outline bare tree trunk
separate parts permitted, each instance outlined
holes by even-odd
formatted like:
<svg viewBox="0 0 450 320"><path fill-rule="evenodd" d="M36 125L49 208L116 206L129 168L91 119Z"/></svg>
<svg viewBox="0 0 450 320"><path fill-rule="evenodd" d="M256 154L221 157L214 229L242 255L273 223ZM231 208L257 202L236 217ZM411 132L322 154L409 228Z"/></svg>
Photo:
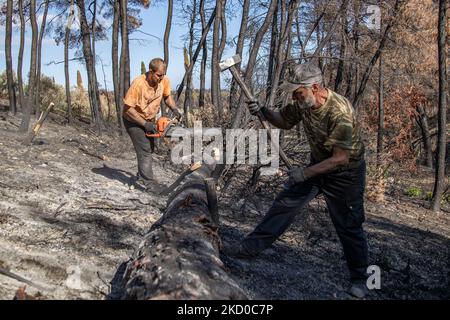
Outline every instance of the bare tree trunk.
<svg viewBox="0 0 450 320"><path fill-rule="evenodd" d="M189 62L189 66L194 63L193 58L193 52L194 34L194 30L197 12L197 1L193 0L191 16L189 28L189 43L188 48ZM187 75L186 86L184 105L184 109L185 123L188 123L188 116L189 112L192 107L192 92L193 88L192 81L192 73Z"/></svg>
<svg viewBox="0 0 450 320"><path fill-rule="evenodd" d="M20 20L20 41L18 59L17 75L19 92L19 104L21 109L24 109L25 99L23 87L23 78L22 74L23 60L24 51L25 31L25 21L23 5L23 0L19 0L18 3L19 14Z"/></svg>
<svg viewBox="0 0 450 320"><path fill-rule="evenodd" d="M12 57L11 47L12 35L12 24L13 0L7 0L6 26L5 35L5 49L6 65L7 81L10 110L11 113L16 114L17 110L16 101L16 97L15 93L13 72Z"/></svg>
<svg viewBox="0 0 450 320"><path fill-rule="evenodd" d="M379 99L378 118L378 122L377 145L377 165L379 166L381 163L381 157L383 150L384 125L384 88L383 83L384 79L383 68L383 62L382 55L380 55L379 64Z"/></svg>
<svg viewBox="0 0 450 320"><path fill-rule="evenodd" d="M69 63L69 44L71 29L74 19L74 2L75 1L71 0L69 15L67 23L65 32L64 51L64 59L65 81L66 100L67 106L67 115L68 123L70 124L73 122L72 113L71 97L70 86Z"/></svg>
<svg viewBox="0 0 450 320"><path fill-rule="evenodd" d="M269 27L272 21L273 15L275 13L276 5L278 0L271 0L268 9L266 16L263 23L260 28L257 32L252 47L251 47L248 61L246 70L244 74L244 78L247 85L251 88L253 70L255 66L256 62L257 55L259 51L263 38ZM244 111L244 104L245 95L241 93L239 100L237 109L233 119L231 128L238 128L241 122L241 118ZM214 172L213 176L216 180L219 178L226 166L225 164L218 164ZM222 156L225 160L226 155Z"/></svg>
<svg viewBox="0 0 450 320"><path fill-rule="evenodd" d="M236 49L236 55L238 55L242 58L245 36L247 32L248 19L250 7L250 0L244 0L243 4L242 15L239 33ZM239 87L235 79L233 78L231 83L230 92L230 98L229 103L230 107L237 105ZM238 63L236 68L240 69L241 63Z"/></svg>
<svg viewBox="0 0 450 320"><path fill-rule="evenodd" d="M385 45L389 32L393 25L396 20L396 16L399 10L399 0L396 0L393 11L393 16L387 24L384 32L377 49L371 60L366 68L357 91L353 104L354 109L356 110L365 90L368 80L373 68L377 61Z"/></svg>
<svg viewBox="0 0 450 320"><path fill-rule="evenodd" d="M299 0L294 0L289 3L289 8L286 10L286 2L283 0L281 9L282 8L281 12L282 16L280 28L281 32L280 39L278 43L278 47L277 51L275 68L274 72L273 81L268 100L266 101L266 105L270 106L274 105L276 94L278 87L284 68L284 63L289 52L287 49L287 43L291 35L292 26L294 17L297 11L297 8L299 4ZM286 12L287 10L287 18L286 16Z"/></svg>
<svg viewBox="0 0 450 320"><path fill-rule="evenodd" d="M345 66L344 63L344 59L346 55L346 49L347 17L347 8L345 8L345 11L341 19L342 19L343 25L341 35L340 53L340 58L341 58L338 63L337 71L335 80L334 89L335 92L341 93L342 82L344 77Z"/></svg>
<svg viewBox="0 0 450 320"><path fill-rule="evenodd" d="M347 87L345 96L352 100L354 100L356 97L357 90L359 78L358 76L359 72L359 67L355 60L350 66L349 77L347 83ZM352 32L354 41L353 48L354 55L354 59L358 58L359 46L359 32L360 10L360 4L358 1L354 1L353 3L354 21L353 28Z"/></svg>
<svg viewBox="0 0 450 320"><path fill-rule="evenodd" d="M46 26L46 22L49 6L49 0L46 0L45 3L43 16L39 34L37 52L37 61L36 84L36 89L35 112L38 117L39 116L41 112L41 93L40 95L41 89L40 79L41 77L41 67L42 59L41 55L42 49L42 44Z"/></svg>
<svg viewBox="0 0 450 320"><path fill-rule="evenodd" d="M205 40L202 47L202 55L200 75L200 81L199 104L199 108L203 108L205 105L205 97L206 75L207 53L207 43L206 38ZM200 0L199 11L201 20L202 30L202 34L206 33L205 32L206 26L205 7L204 9L205 4L205 0Z"/></svg>
<svg viewBox="0 0 450 320"><path fill-rule="evenodd" d="M24 132L28 132L31 115L31 111L33 110L33 104L35 101L36 72L37 47L38 37L38 28L36 18L36 0L30 0L30 20L32 31L32 39L30 59L30 64L29 81L27 93L27 98L26 107L23 111L23 116L19 131Z"/></svg>
<svg viewBox="0 0 450 320"><path fill-rule="evenodd" d="M192 71L201 49L202 49L207 37L207 35L209 31L211 26L214 21L216 13L216 9L214 9L205 28L202 32L201 38L200 39L197 45L197 47L192 57L192 62L187 69L179 86L178 86L175 100L178 101L183 91L184 87L184 83L185 83L188 76L191 75Z"/></svg>
<svg viewBox="0 0 450 320"><path fill-rule="evenodd" d="M223 114L222 109L220 103L220 72L219 68L220 42L220 26L222 19L223 0L216 0L216 18L214 22L213 35L212 57L211 60L211 98L213 106L218 112L219 121L221 121Z"/></svg>
<svg viewBox="0 0 450 320"><path fill-rule="evenodd" d="M221 17L220 16L221 20L220 22L221 24L221 37L219 49L219 61L220 61L224 51L226 43L227 35L226 13L226 8L227 0L223 0L222 4Z"/></svg>
<svg viewBox="0 0 450 320"><path fill-rule="evenodd" d="M88 91L91 110L92 114L92 118L94 122L97 127L98 134L101 135L101 130L99 114L99 100L98 89L96 81L96 74L95 67L93 63L93 59L91 45L90 29L86 18L85 5L84 0L77 0L77 4L79 13L80 26L82 37L83 49L83 53L86 65L87 72L88 78Z"/></svg>
<svg viewBox="0 0 450 320"><path fill-rule="evenodd" d="M93 0L92 4L93 6L93 7L92 28L92 32L91 30L92 36L92 47L93 63L95 67L96 65L96 50L95 46L96 34L96 24L97 6L97 1L95 0Z"/></svg>
<svg viewBox="0 0 450 320"><path fill-rule="evenodd" d="M126 0L120 0L121 36L121 50L120 61L119 78L120 106L120 110L123 110L123 99L130 85L130 76L129 53L128 26L128 9L127 11L128 1Z"/></svg>
<svg viewBox="0 0 450 320"><path fill-rule="evenodd" d="M164 60L166 63L168 68L169 62L169 40L172 23L173 11L173 0L168 0L168 9L167 14L166 25L164 35Z"/></svg>
<svg viewBox="0 0 450 320"><path fill-rule="evenodd" d="M119 77L119 61L118 46L119 38L120 16L120 1L113 1L113 15L112 38L112 46L111 50L112 60L112 73L114 93L116 112L120 135L124 135L124 127L122 115L123 106L122 103L121 89Z"/></svg>
<svg viewBox="0 0 450 320"><path fill-rule="evenodd" d="M438 41L439 73L439 94L438 129L437 154L436 161L436 168L434 189L433 193L432 208L435 212L440 211L440 205L445 186L445 175L446 131L447 93L448 95L447 70L446 44L447 34L446 36L447 20L446 10L447 0L439 0Z"/></svg>
<svg viewBox="0 0 450 320"><path fill-rule="evenodd" d="M428 121L428 117L425 110L422 105L418 105L416 109L418 115L417 117L417 121L419 125L421 132L423 144L424 145L425 161L427 167L432 168L433 166L433 161L432 146L430 133Z"/></svg>
<svg viewBox="0 0 450 320"><path fill-rule="evenodd" d="M98 103L98 107L99 119L101 121L103 121L103 115L101 101L100 97L99 84L97 77L96 68L97 64L96 59L97 59L96 54L96 48L95 44L96 38L96 30L97 8L97 1L95 0L90 4L93 5L93 10L92 14L93 14L91 31L92 35L92 46L91 44L92 50L93 64L95 72L94 77L95 75L95 91L98 95L97 99Z"/></svg>
<svg viewBox="0 0 450 320"><path fill-rule="evenodd" d="M248 61L245 73L244 78L248 86L251 88L252 78L253 72L256 62L257 55L259 51L263 38L269 27L273 17L276 8L277 0L271 0L268 9L265 19L263 23L260 28L256 34L254 42L250 52ZM241 94L238 107L235 115L233 121L232 128L238 128L240 123L244 107L243 103L244 101L244 96L245 95Z"/></svg>
<svg viewBox="0 0 450 320"><path fill-rule="evenodd" d="M280 33L278 29L278 14L279 8L281 3L280 2L285 0L278 0L276 7L275 12L273 16L271 30L271 38L269 54L268 65L267 83L266 88L266 100L268 100L272 88L274 75L274 70L276 62L277 52L279 48L278 42L280 41Z"/></svg>
<svg viewBox="0 0 450 320"><path fill-rule="evenodd" d="M104 83L104 93L106 97L107 101L107 109L108 107L107 114L107 119L108 123L110 121L111 113L111 103L108 90L106 79L106 75L103 61L101 57L99 56L100 61L103 75Z"/></svg>
<svg viewBox="0 0 450 320"><path fill-rule="evenodd" d="M222 4L221 17L220 15L221 22L220 20L221 28L221 38L219 48L219 52L218 61L221 61L226 44L227 36L227 31L226 12L226 8L227 0L223 0ZM222 94L220 76L220 69L218 66L219 78L218 86L219 98L219 107L220 107L219 111L223 113L225 109L227 106L222 104L221 102ZM219 118L222 119L222 117Z"/></svg>

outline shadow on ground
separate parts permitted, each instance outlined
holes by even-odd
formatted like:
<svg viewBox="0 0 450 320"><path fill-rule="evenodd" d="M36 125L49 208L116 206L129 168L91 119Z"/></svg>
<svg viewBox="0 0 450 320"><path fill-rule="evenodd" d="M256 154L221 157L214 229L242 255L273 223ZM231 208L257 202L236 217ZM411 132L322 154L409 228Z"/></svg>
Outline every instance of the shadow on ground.
<svg viewBox="0 0 450 320"><path fill-rule="evenodd" d="M333 229L331 221L324 227L324 221L329 218L326 212L317 213L316 221L304 228L304 219L299 219L291 226L290 230L254 260L241 260L221 254L221 257L233 277L252 299L349 299L346 290L348 283L347 269L340 244ZM386 218L370 215L365 224L369 247L369 264L380 266L381 272L381 290L372 290L367 299L450 299L450 239L441 235L396 223ZM227 226L225 222L220 229L222 239L225 245L236 245L245 235L239 228Z"/></svg>

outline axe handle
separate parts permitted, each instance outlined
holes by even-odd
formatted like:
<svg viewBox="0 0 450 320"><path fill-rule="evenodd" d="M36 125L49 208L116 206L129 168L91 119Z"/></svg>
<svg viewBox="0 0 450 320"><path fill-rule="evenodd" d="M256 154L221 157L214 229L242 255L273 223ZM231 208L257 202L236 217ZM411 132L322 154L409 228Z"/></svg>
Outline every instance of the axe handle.
<svg viewBox="0 0 450 320"><path fill-rule="evenodd" d="M229 68L232 75L241 88L246 97L251 101L255 101L255 98L250 90L244 81L240 73L237 69L235 65L234 65ZM270 125L260 110L257 115L257 116L265 129L267 130L270 140L272 140L272 134L270 129ZM292 164L286 155L283 150L278 148L278 152L282 160L290 171L291 167L292 169Z"/></svg>

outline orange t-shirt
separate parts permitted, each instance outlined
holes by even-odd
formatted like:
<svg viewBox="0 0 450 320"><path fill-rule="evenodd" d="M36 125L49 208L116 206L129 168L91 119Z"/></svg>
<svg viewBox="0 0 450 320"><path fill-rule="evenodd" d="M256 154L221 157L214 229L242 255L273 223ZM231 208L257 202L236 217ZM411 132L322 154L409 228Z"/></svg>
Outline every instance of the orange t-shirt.
<svg viewBox="0 0 450 320"><path fill-rule="evenodd" d="M124 113L128 107L135 108L138 113L146 120L150 121L154 119L160 109L161 98L170 96L171 92L171 83L166 75L159 84L156 90L150 86L146 80L146 74L143 74L135 79L128 90L124 99L123 98L124 106Z"/></svg>

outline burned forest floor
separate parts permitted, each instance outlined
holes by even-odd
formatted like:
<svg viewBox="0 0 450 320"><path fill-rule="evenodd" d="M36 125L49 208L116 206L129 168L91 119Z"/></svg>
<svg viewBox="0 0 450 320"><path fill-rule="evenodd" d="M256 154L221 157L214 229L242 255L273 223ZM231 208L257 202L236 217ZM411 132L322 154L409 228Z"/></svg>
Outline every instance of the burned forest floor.
<svg viewBox="0 0 450 320"><path fill-rule="evenodd" d="M46 299L105 299L111 291L110 283L121 263L127 260L151 226L163 214L167 198L154 195L132 187L131 180L136 173L137 165L131 142L127 135L122 137L112 128L104 131L100 137L87 124L65 125L57 118L47 120L32 146L22 146L23 135L17 132L21 118L0 111L0 267L40 285L44 290L27 285L26 290L28 294ZM446 203L442 212L437 214L427 209L427 199L415 196L415 187L426 193L432 188L433 172L419 168L418 174L413 175L394 170L386 188L385 202L381 203L366 202L366 221L364 225L368 238L370 264L379 266L381 270L381 290L372 290L367 299L450 299L450 211ZM244 290L250 299L351 299L345 292L348 285L347 271L340 244L329 217L324 200L320 196L303 209L287 232L267 250L254 260L246 261L229 257L222 253L221 257L230 275ZM219 232L224 245L234 246L253 229L269 207L277 191L276 186L248 196L238 192L219 192L220 225ZM171 164L167 154L154 154L154 172L162 184L169 185L184 168ZM12 299L23 283L0 273L0 299Z"/></svg>

